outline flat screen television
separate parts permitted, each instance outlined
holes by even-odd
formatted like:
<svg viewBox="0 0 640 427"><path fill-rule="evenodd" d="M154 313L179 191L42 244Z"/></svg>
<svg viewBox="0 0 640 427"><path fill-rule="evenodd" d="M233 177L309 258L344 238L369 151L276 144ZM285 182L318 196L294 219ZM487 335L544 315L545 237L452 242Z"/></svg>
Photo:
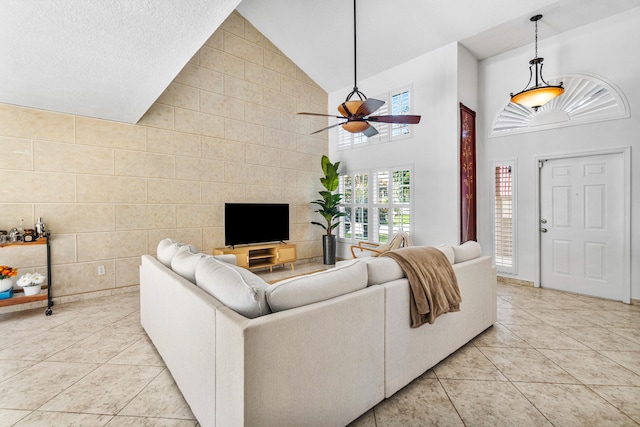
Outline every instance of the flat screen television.
<svg viewBox="0 0 640 427"><path fill-rule="evenodd" d="M225 245L230 246L245 244L275 242L285 241L289 239L289 204L243 203L225 203Z"/></svg>

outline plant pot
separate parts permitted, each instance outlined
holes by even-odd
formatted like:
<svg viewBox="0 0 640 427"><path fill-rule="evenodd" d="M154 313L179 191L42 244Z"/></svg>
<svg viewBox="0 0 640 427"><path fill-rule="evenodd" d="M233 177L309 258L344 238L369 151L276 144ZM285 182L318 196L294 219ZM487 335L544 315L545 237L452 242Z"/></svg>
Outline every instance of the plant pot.
<svg viewBox="0 0 640 427"><path fill-rule="evenodd" d="M326 265L331 265L335 264L336 260L336 253L337 239L336 235L323 235L323 263Z"/></svg>
<svg viewBox="0 0 640 427"><path fill-rule="evenodd" d="M23 287L24 296L31 296L39 294L41 290L41 286L40 285L36 285L34 286L29 286Z"/></svg>
<svg viewBox="0 0 640 427"><path fill-rule="evenodd" d="M13 283L12 279L8 278L4 278L6 279L0 279L0 292L4 292L7 291L13 287Z"/></svg>

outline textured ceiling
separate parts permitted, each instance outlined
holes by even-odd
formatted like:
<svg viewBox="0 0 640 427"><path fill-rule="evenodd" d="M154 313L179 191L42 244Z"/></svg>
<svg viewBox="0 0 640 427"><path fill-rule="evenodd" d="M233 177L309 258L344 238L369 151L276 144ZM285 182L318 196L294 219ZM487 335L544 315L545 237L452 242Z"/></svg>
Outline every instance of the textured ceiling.
<svg viewBox="0 0 640 427"><path fill-rule="evenodd" d="M1 0L0 6L0 102L4 103L132 123L136 123L190 59L238 4L240 0L121 0L99 1L51 0Z"/></svg>
<svg viewBox="0 0 640 427"><path fill-rule="evenodd" d="M362 79L458 40L480 60L533 42L535 28L528 18L538 13L545 15L539 23L539 38L543 39L569 30L640 6L640 0L493 0L489 1L467 0L357 0L358 79ZM243 15L325 90L332 91L353 85L353 0L300 1L282 0L244 0L237 8Z"/></svg>
<svg viewBox="0 0 640 427"><path fill-rule="evenodd" d="M94 1L58 0L1 0L0 9L0 102L131 123L137 122L194 54L235 8L323 88L329 92L353 85L353 3L349 0L230 0L131 0ZM452 42L461 41L479 60L533 42L533 27L528 18L537 12L545 15L540 24L540 39L640 6L640 0L493 0L489 1L467 0L358 0L358 79L362 79Z"/></svg>

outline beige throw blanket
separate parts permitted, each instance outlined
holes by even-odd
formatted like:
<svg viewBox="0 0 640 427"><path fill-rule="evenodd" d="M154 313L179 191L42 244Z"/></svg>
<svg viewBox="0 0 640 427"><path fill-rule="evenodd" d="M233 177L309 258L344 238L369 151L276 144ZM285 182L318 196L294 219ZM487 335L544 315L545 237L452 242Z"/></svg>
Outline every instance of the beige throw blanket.
<svg viewBox="0 0 640 427"><path fill-rule="evenodd" d="M425 323L432 324L439 315L460 310L461 296L454 271L446 256L436 248L430 247L418 246L403 248L385 253L380 256L387 256L397 261L404 272L410 284L410 307L411 327L415 328Z"/></svg>

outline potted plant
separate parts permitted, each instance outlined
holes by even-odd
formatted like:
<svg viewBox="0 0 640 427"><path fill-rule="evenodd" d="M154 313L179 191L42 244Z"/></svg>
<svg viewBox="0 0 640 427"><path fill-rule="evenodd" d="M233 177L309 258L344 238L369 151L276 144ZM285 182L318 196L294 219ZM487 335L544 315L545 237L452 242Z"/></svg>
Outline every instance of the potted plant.
<svg viewBox="0 0 640 427"><path fill-rule="evenodd" d="M320 213L326 222L326 224L314 221L310 223L320 226L327 231L323 238L323 262L328 265L335 264L336 252L336 236L332 232L339 224L340 217L346 216L346 213L340 211L339 206L342 199L342 195L338 193L333 193L337 190L339 182L339 174L338 169L341 162L331 163L327 155L323 155L321 161L321 165L324 177L319 179L326 190L318 192L323 198L310 202L319 206L315 212Z"/></svg>
<svg viewBox="0 0 640 427"><path fill-rule="evenodd" d="M22 287L25 296L29 296L39 294L41 290L41 286L45 279L45 277L39 273L26 273L18 279L17 284Z"/></svg>
<svg viewBox="0 0 640 427"><path fill-rule="evenodd" d="M0 292L7 292L11 290L13 286L13 282L11 278L17 275L18 269L7 266L0 266Z"/></svg>

